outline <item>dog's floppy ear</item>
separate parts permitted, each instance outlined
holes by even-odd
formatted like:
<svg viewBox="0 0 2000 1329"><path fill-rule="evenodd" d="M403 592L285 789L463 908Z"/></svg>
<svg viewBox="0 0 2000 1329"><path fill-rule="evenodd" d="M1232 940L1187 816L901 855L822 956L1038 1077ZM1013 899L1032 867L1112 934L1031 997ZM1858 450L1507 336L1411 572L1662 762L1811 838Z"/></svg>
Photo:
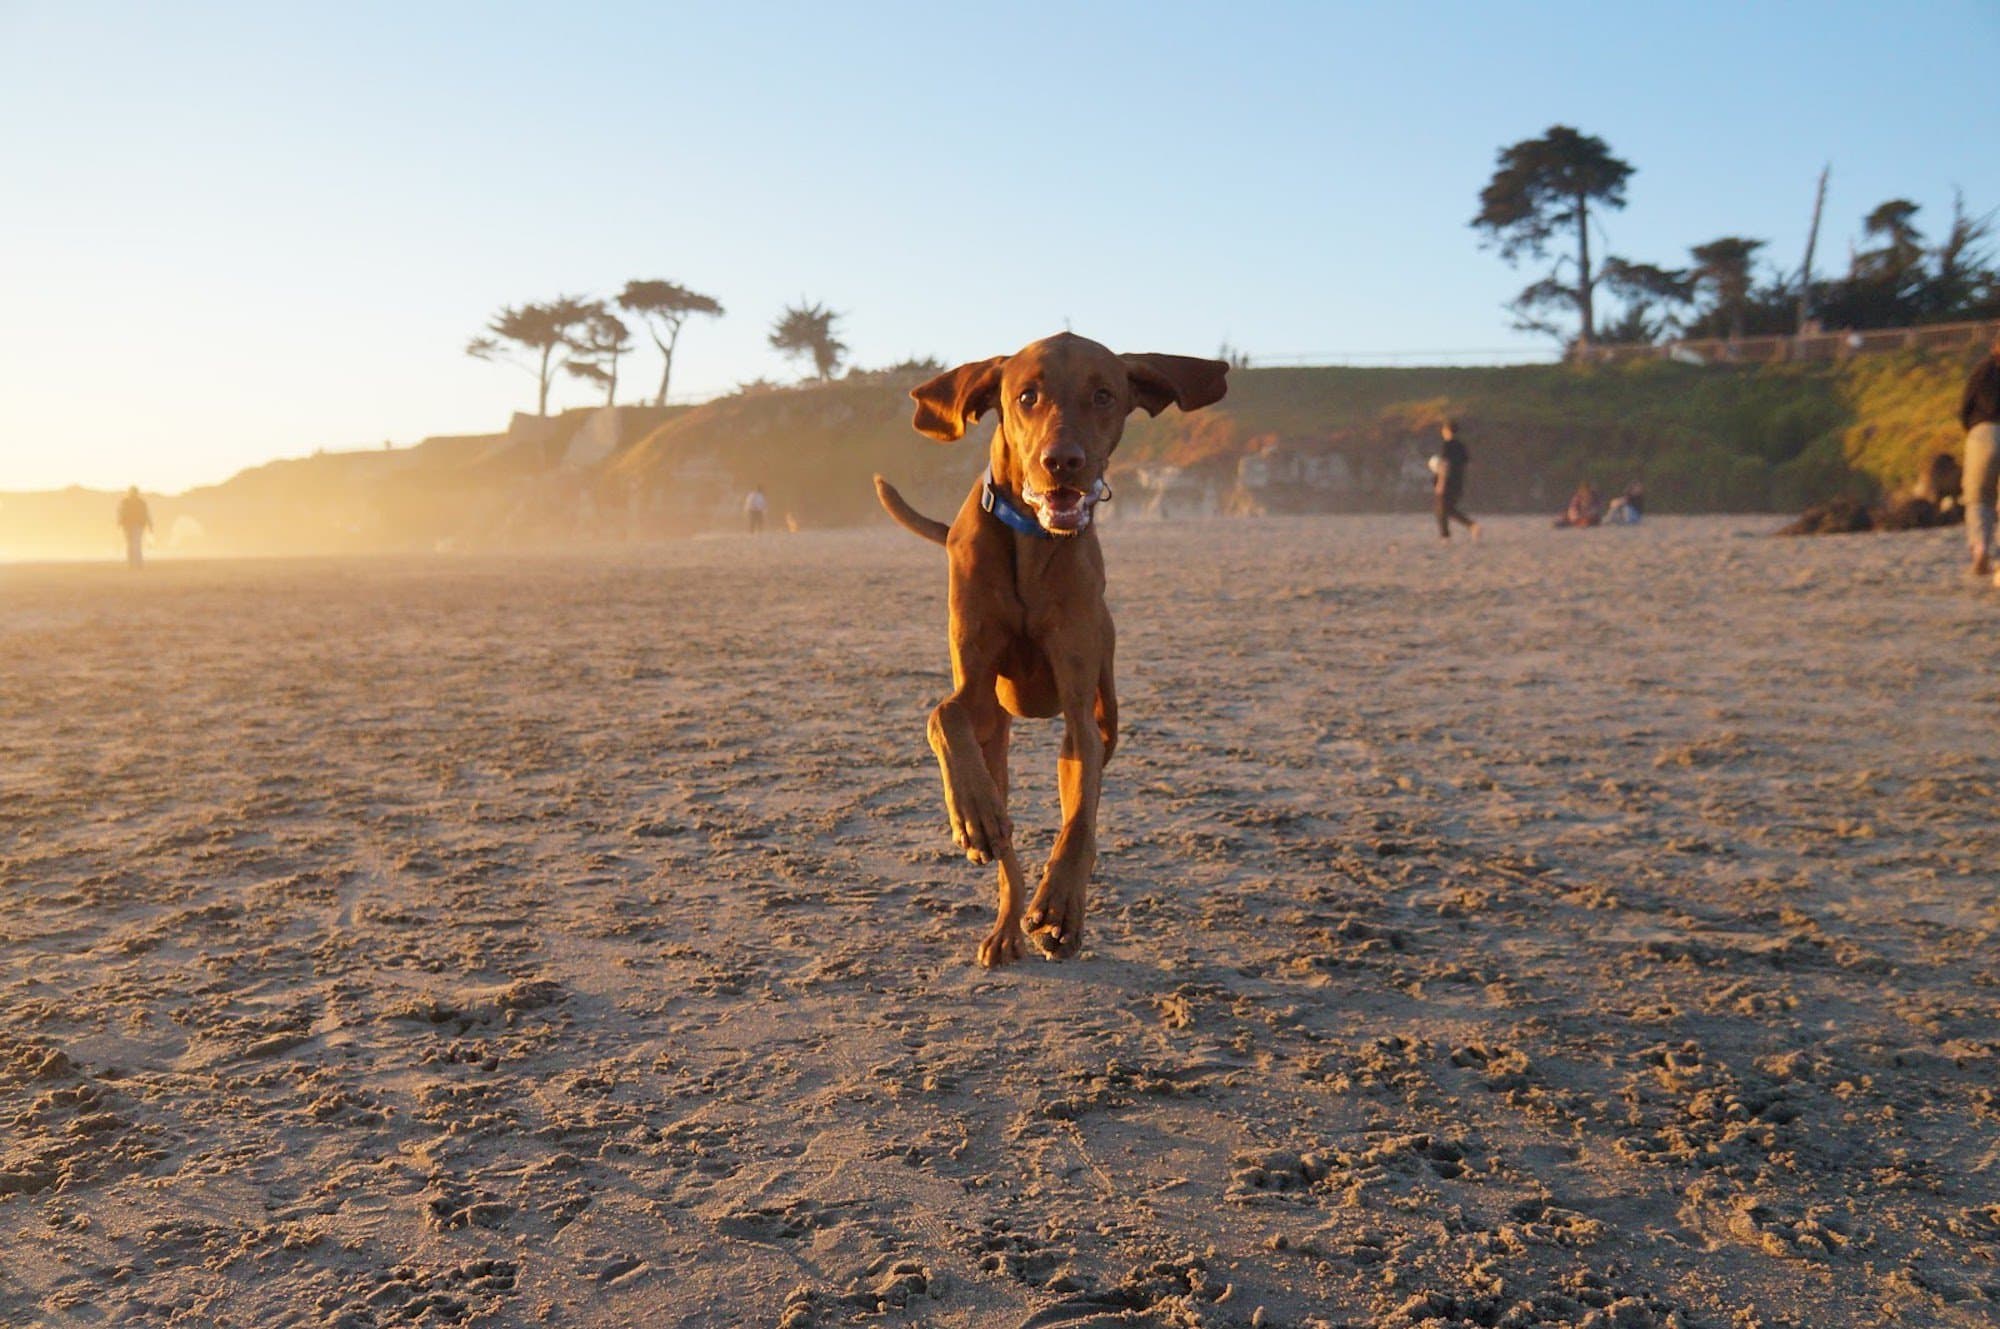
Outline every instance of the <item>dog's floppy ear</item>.
<svg viewBox="0 0 2000 1329"><path fill-rule="evenodd" d="M919 432L940 442L952 442L961 438L969 426L996 406L1002 369L1008 357L998 356L987 360L969 363L950 370L912 389L908 395L917 403L912 426Z"/></svg>
<svg viewBox="0 0 2000 1329"><path fill-rule="evenodd" d="M1120 355L1127 369L1136 404L1155 417L1169 404L1176 404L1184 411L1196 410L1221 400L1227 391L1226 376L1230 365L1224 361L1165 354L1146 353Z"/></svg>

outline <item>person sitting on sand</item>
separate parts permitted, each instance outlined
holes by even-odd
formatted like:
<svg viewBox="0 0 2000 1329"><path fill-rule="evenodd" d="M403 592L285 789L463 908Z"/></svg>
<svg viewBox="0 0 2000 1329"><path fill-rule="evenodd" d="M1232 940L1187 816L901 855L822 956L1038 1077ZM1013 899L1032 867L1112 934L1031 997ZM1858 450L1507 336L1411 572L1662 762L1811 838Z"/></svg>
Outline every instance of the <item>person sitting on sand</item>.
<svg viewBox="0 0 2000 1329"><path fill-rule="evenodd" d="M1984 577L1994 573L1996 499L2000 497L2000 433L1996 433L1996 422L2000 422L2000 336L1996 338L1988 354L1970 376L1963 393L1959 415L1961 429L1966 431L1963 470L1963 502L1972 557L1971 573Z"/></svg>
<svg viewBox="0 0 2000 1329"><path fill-rule="evenodd" d="M132 486L119 504L116 519L126 537L128 566L137 569L143 565L144 537L153 527L149 508L136 486Z"/></svg>
<svg viewBox="0 0 2000 1329"><path fill-rule="evenodd" d="M1840 495L1828 501L1809 506L1798 519L1777 532L1782 535L1813 535L1876 531L1895 532L1926 529L1957 524L1968 520L1960 497L1963 479L1958 461L1952 453L1936 453L1914 483L1889 494L1879 504L1867 505L1849 495Z"/></svg>
<svg viewBox="0 0 2000 1329"><path fill-rule="evenodd" d="M1581 482L1573 495L1564 514L1555 520L1554 525L1559 528L1586 528L1599 526L1604 516L1604 507L1588 480Z"/></svg>
<svg viewBox="0 0 2000 1329"><path fill-rule="evenodd" d="M1605 519L1610 525L1636 525L1642 520L1644 503L1643 484L1635 479L1628 486L1624 493L1612 500L1607 509Z"/></svg>
<svg viewBox="0 0 2000 1329"><path fill-rule="evenodd" d="M1912 496L1931 503L1941 518L1951 518L1953 513L1962 520L1962 507L1963 471L1957 456L1949 452L1936 452L1911 491Z"/></svg>

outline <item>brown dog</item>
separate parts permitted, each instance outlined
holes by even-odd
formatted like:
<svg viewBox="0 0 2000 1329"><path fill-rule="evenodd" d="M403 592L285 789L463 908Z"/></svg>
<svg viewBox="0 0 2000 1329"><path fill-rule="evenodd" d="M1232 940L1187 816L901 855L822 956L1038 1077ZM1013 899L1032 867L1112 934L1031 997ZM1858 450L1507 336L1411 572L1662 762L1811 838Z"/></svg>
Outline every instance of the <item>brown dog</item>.
<svg viewBox="0 0 2000 1329"><path fill-rule="evenodd" d="M899 525L947 547L949 562L949 638L955 689L930 715L929 740L940 766L953 840L975 864L998 859L999 919L978 950L983 966L1019 959L1024 927L1047 956L1073 956L1081 943L1087 885L1096 858L1095 823L1102 769L1117 744L1113 624L1104 599L1103 557L1092 521L1095 505L1110 495L1102 477L1134 407L1156 415L1170 403L1190 411L1219 401L1226 393L1226 362L1157 354L1119 355L1094 342L1066 333L1033 343L1016 353L961 366L914 388L916 430L942 442L956 441L987 411L1000 411L987 474L977 482L950 527L915 512L885 480L876 476L877 496ZM1011 717L1044 718L1059 714L1065 723L1058 768L1063 825L1033 898L1028 904L1006 807Z"/></svg>

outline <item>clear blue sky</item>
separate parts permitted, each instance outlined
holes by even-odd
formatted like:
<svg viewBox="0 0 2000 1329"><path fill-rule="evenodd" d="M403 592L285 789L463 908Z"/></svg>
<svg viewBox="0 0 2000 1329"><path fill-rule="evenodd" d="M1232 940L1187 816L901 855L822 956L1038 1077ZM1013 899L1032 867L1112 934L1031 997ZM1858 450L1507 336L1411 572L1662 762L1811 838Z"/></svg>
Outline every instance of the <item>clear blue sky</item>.
<svg viewBox="0 0 2000 1329"><path fill-rule="evenodd" d="M1905 195L1936 228L1959 186L1977 210L2000 207L1993 90L2000 65L2000 4L1237 4L125 4L0 3L0 489L134 482L173 491L276 456L498 428L533 400L530 378L461 353L497 306L567 293L612 294L630 277L669 278L720 298L728 317L690 325L676 369L676 396L797 374L764 341L780 307L803 296L838 309L856 363L984 357L1069 324L1118 348L1200 353L1433 352L1547 345L1511 329L1501 304L1532 276L1479 249L1468 223L1499 146L1564 122L1600 136L1636 167L1626 211L1602 219L1611 252L1667 264L1721 233L1767 238L1775 263L1797 265L1819 166L1834 163L1820 267L1838 267L1873 204ZM658 375L650 350L625 370L636 395ZM595 391L566 379L555 400L580 405Z"/></svg>

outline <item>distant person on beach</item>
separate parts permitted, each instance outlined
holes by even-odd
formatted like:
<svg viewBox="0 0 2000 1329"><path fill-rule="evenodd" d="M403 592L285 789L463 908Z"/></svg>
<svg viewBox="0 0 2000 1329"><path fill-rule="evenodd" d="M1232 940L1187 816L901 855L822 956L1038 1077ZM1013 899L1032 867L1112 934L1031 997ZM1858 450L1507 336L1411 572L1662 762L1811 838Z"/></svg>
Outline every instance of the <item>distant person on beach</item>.
<svg viewBox="0 0 2000 1329"><path fill-rule="evenodd" d="M117 521L126 536L128 566L136 569L143 565L145 535L153 528L149 509L136 486L132 486L120 502L117 512Z"/></svg>
<svg viewBox="0 0 2000 1329"><path fill-rule="evenodd" d="M746 498L744 506L749 534L754 535L761 533L768 504L760 485L754 487Z"/></svg>
<svg viewBox="0 0 2000 1329"><path fill-rule="evenodd" d="M1554 525L1558 528L1590 528L1600 525L1604 516L1604 506L1589 482L1583 481L1574 493L1564 514L1555 519Z"/></svg>
<svg viewBox="0 0 2000 1329"><path fill-rule="evenodd" d="M1963 519L1962 497L1964 485L1964 474L1959 458L1951 452L1936 452L1911 491L1913 497L1930 503L1940 519L1939 525Z"/></svg>
<svg viewBox="0 0 2000 1329"><path fill-rule="evenodd" d="M1476 538L1479 531L1478 523L1465 514L1460 508L1469 456L1465 446L1458 436L1457 421L1447 419L1440 428L1441 443L1439 452L1433 459L1435 508L1440 537L1450 540L1450 521L1456 520L1465 526L1472 537Z"/></svg>
<svg viewBox="0 0 2000 1329"><path fill-rule="evenodd" d="M1622 494L1612 500L1606 511L1606 522L1616 525L1636 525L1643 519L1644 497L1643 484L1635 479Z"/></svg>
<svg viewBox="0 0 2000 1329"><path fill-rule="evenodd" d="M1959 411L1960 426L1966 430L1962 498L1972 556L1972 573L1980 577L1994 574L1996 497L2000 497L2000 434L1996 434L1996 424L2000 424L2000 336L1996 338L1987 356L1968 378Z"/></svg>

